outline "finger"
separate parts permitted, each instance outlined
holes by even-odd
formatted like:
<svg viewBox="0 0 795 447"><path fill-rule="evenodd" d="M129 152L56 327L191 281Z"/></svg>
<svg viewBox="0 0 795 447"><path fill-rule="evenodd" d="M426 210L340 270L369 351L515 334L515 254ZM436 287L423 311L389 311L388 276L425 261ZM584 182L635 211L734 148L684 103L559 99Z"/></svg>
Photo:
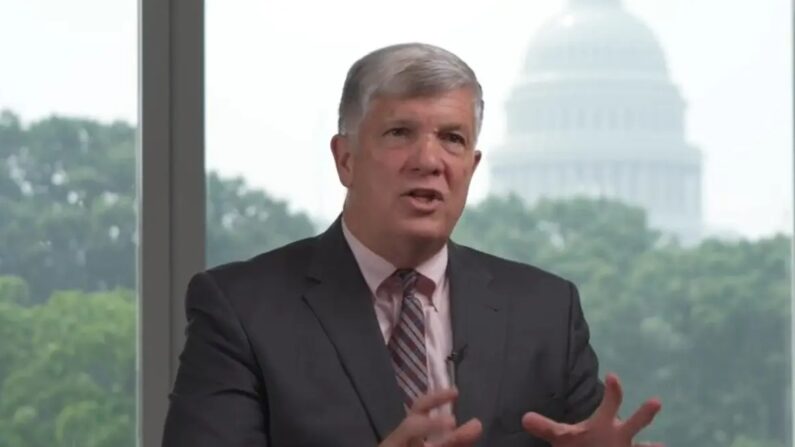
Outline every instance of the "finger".
<svg viewBox="0 0 795 447"><path fill-rule="evenodd" d="M435 434L446 432L455 429L455 418L451 415L447 414L436 416L429 416L417 414L410 414L403 421L384 441L380 447L390 447L422 445L424 439Z"/></svg>
<svg viewBox="0 0 795 447"><path fill-rule="evenodd" d="M592 420L599 423L611 423L617 418L619 409L623 399L623 392L618 378L615 374L611 373L605 377L605 389L602 401L597 409L594 413Z"/></svg>
<svg viewBox="0 0 795 447"><path fill-rule="evenodd" d="M453 431L447 434L443 439L436 443L430 445L434 447L462 447L474 445L480 437L482 433L482 424L478 419L473 418Z"/></svg>
<svg viewBox="0 0 795 447"><path fill-rule="evenodd" d="M453 388L449 388L428 393L417 398L411 407L410 412L422 414L427 414L430 410L453 401L458 395L457 389Z"/></svg>
<svg viewBox="0 0 795 447"><path fill-rule="evenodd" d="M522 425L526 431L532 435L552 443L569 432L570 426L556 422L546 417L534 412L528 412L522 418Z"/></svg>
<svg viewBox="0 0 795 447"><path fill-rule="evenodd" d="M647 401L629 418L622 424L621 430L627 439L631 439L637 435L640 431L651 423L656 415L661 409L661 404L660 400L655 398Z"/></svg>

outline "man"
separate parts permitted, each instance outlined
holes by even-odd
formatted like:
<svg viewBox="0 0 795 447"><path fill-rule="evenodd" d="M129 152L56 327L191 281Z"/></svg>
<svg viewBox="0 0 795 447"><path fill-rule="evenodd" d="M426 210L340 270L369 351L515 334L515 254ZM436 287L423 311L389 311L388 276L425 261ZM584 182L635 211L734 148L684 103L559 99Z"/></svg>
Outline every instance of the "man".
<svg viewBox="0 0 795 447"><path fill-rule="evenodd" d="M164 446L453 446L540 446L627 447L660 408L659 402L651 399L624 423L616 417L622 394L616 378L609 375L603 387L575 286L567 281L533 267L497 258L453 243L448 239L464 208L471 179L482 156L475 148L483 114L482 90L472 70L455 55L431 45L405 44L380 49L355 62L347 75L340 104L338 133L330 143L339 178L348 191L341 217L322 235L291 244L245 262L215 268L192 279L187 296L188 334L165 428Z"/></svg>

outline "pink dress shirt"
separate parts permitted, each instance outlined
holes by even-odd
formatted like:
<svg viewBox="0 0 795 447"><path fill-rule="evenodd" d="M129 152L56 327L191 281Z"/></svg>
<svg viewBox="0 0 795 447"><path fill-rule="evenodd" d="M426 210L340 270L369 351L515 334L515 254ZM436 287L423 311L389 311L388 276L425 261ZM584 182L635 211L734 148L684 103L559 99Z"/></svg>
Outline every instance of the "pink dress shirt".
<svg viewBox="0 0 795 447"><path fill-rule="evenodd" d="M438 253L414 269L420 274L417 284L417 297L422 301L425 320L425 338L429 376L429 391L446 388L450 386L446 360L452 351L452 335L449 296L449 283L446 272L447 268L448 250L446 245ZM343 219L342 227L344 236L350 247L367 284L373 295L375 311L385 344L389 341L394 326L398 320L402 303L402 295L399 282L393 275L397 268L389 262L369 249L350 232ZM451 412L449 404L444 410Z"/></svg>

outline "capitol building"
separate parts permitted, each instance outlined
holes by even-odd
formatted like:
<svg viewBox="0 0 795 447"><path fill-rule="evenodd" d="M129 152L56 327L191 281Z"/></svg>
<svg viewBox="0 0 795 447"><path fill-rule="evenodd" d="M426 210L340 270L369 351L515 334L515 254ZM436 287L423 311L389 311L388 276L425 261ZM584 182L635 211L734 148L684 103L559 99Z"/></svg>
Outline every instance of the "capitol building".
<svg viewBox="0 0 795 447"><path fill-rule="evenodd" d="M541 198L557 199L578 196L605 197L640 206L646 210L650 226L687 243L698 241L702 234L701 152L687 142L685 134L685 100L670 79L664 52L652 31L624 8L620 0L569 0L565 10L544 24L531 42L522 71L506 105L506 132L504 141L491 157L491 189L497 194L515 193L531 205Z"/></svg>

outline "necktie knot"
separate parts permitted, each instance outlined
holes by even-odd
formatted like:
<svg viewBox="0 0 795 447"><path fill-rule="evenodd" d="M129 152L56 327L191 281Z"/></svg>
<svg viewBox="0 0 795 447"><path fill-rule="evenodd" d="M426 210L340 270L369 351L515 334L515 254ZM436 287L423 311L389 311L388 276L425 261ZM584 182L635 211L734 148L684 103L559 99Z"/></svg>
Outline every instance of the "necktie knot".
<svg viewBox="0 0 795 447"><path fill-rule="evenodd" d="M404 297L408 294L413 294L416 288L419 273L413 269L398 269L395 273L395 275L400 281Z"/></svg>

